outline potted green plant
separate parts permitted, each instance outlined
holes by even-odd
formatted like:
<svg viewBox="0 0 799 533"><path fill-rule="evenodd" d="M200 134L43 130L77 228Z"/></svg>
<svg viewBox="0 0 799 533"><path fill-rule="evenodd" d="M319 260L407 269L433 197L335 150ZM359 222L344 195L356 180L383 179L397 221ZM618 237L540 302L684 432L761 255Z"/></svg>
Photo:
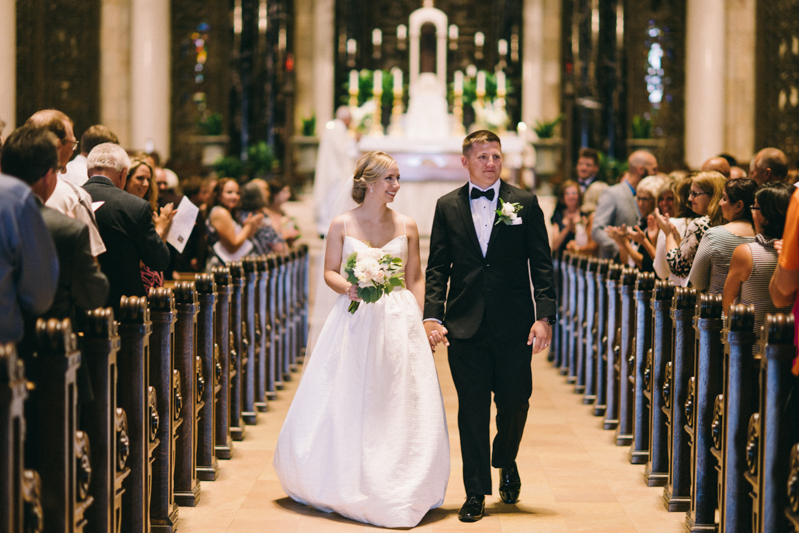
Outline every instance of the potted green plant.
<svg viewBox="0 0 799 533"><path fill-rule="evenodd" d="M293 152L295 161L294 171L299 174L305 177L312 175L315 170L319 144L319 139L316 134L316 117L313 113L310 117L305 117L301 119L300 135L295 135L290 138L290 142L294 148Z"/></svg>
<svg viewBox="0 0 799 533"><path fill-rule="evenodd" d="M260 178L269 179L270 174L279 166L279 161L275 157L272 147L264 141L261 141L249 147L247 151L247 160L243 161L238 157L233 155L219 158L211 165L220 177L227 177L236 179L240 181L244 178L251 179L258 177Z"/></svg>
<svg viewBox="0 0 799 533"><path fill-rule="evenodd" d="M659 158L662 150L665 145L665 139L655 137L654 119L647 114L643 116L639 115L632 116L630 127L630 138L627 139L627 146L629 151L644 150L651 152Z"/></svg>
<svg viewBox="0 0 799 533"><path fill-rule="evenodd" d="M197 120L197 127L200 134L193 137L194 143L202 146L202 165L211 166L226 154L229 141L229 137L224 134L224 123L222 113L206 112Z"/></svg>
<svg viewBox="0 0 799 533"><path fill-rule="evenodd" d="M558 125L563 119L563 115L559 115L555 119L548 121L542 121L536 120L534 128L532 128L536 135L536 139L532 141L536 155L535 172L540 181L548 181L548 179L557 173L560 167L563 143L562 138L556 135Z"/></svg>

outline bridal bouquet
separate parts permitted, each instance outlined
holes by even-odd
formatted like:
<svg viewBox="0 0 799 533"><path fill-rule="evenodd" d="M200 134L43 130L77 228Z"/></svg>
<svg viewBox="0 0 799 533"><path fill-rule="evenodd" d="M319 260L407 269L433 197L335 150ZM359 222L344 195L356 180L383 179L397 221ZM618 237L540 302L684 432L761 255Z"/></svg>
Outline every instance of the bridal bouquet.
<svg viewBox="0 0 799 533"><path fill-rule="evenodd" d="M377 301L385 294L390 294L395 287L404 287L404 275L401 271L402 260L393 256L378 248L369 248L351 254L347 259L345 269L347 280L354 285L358 285L357 296L367 303L373 303ZM354 301L349 304L348 311L353 314L358 309L360 302Z"/></svg>

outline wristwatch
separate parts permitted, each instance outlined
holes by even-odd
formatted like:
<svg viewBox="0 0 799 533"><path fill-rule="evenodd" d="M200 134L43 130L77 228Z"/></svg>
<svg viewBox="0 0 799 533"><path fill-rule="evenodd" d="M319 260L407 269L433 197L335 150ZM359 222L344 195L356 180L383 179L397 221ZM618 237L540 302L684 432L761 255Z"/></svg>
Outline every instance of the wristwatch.
<svg viewBox="0 0 799 533"><path fill-rule="evenodd" d="M555 324L557 320L557 319L555 315L551 315L549 316L540 318L539 320L544 320L551 326Z"/></svg>

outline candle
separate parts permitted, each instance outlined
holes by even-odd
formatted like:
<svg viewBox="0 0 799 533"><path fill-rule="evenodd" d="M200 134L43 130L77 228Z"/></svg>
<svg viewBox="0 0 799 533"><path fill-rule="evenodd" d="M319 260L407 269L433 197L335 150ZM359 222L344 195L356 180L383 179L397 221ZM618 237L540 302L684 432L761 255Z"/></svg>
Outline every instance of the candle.
<svg viewBox="0 0 799 533"><path fill-rule="evenodd" d="M407 37L407 28L405 25L401 24L397 26L397 38L400 40L405 40Z"/></svg>
<svg viewBox="0 0 799 533"><path fill-rule="evenodd" d="M499 97L505 97L506 93L506 82L505 73L501 70L496 73L497 95Z"/></svg>
<svg viewBox="0 0 799 533"><path fill-rule="evenodd" d="M373 45L378 46L382 45L382 33L380 29L374 29L372 33L372 39Z"/></svg>
<svg viewBox="0 0 799 533"><path fill-rule="evenodd" d="M485 41L484 34L481 32L477 32L475 35L475 44L478 48L483 46Z"/></svg>
<svg viewBox="0 0 799 533"><path fill-rule="evenodd" d="M373 92L376 94L382 94L382 87L383 89L382 80L382 70L374 70L374 83Z"/></svg>
<svg viewBox="0 0 799 533"><path fill-rule="evenodd" d="M359 89L359 75L357 70L351 70L349 74L349 92L352 94L357 94Z"/></svg>
<svg viewBox="0 0 799 533"><path fill-rule="evenodd" d="M501 38L498 42L498 49L500 56L504 56L507 55L508 49L508 44L506 40Z"/></svg>
<svg viewBox="0 0 799 533"><path fill-rule="evenodd" d="M401 95L403 90L403 74L401 69L395 68L393 71L393 90L396 95Z"/></svg>
<svg viewBox="0 0 799 533"><path fill-rule="evenodd" d="M476 91L478 95L485 95L486 87L486 75L485 71L480 71L477 73L476 86Z"/></svg>
<svg viewBox="0 0 799 533"><path fill-rule="evenodd" d="M457 40L459 36L458 26L453 24L449 26L449 39L452 40Z"/></svg>
<svg viewBox="0 0 799 533"><path fill-rule="evenodd" d="M349 39L348 38L346 47L348 55L349 54L355 54L357 50L357 43L355 39Z"/></svg>
<svg viewBox="0 0 799 533"><path fill-rule="evenodd" d="M454 72L454 94L457 96L462 96L463 92L463 72L459 70Z"/></svg>
<svg viewBox="0 0 799 533"><path fill-rule="evenodd" d="M471 78L474 78L477 74L477 69L475 65L473 64L469 64L466 69L466 75Z"/></svg>

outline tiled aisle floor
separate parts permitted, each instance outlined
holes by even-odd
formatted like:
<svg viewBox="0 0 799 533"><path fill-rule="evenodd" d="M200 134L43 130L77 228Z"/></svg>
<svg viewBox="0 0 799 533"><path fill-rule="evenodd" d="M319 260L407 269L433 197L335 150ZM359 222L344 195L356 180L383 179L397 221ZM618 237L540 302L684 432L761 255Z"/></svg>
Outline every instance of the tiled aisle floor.
<svg viewBox="0 0 799 533"><path fill-rule="evenodd" d="M583 404L541 354L533 358L534 389L528 421L518 461L523 483L521 501L515 506L501 505L496 494L497 474L494 470L495 495L487 498L487 516L479 523L465 524L458 521L457 512L464 499L457 427L457 400L443 349L435 356L448 419L451 448L451 475L444 506L430 512L415 531L426 532L635 532L683 532L684 513L667 513L662 504L662 488L647 488L643 482L643 466L629 465L626 449L613 446L612 433L601 430L601 419L589 416L590 408ZM282 491L271 464L280 428L298 383L299 373L269 406L269 412L259 415L257 426L247 426L245 441L234 443L233 460L220 461L220 476L215 482L202 482L201 502L194 508L180 508L179 532L183 533L254 532L285 533L314 533L360 531L372 527L332 515L318 512L289 500ZM291 206L304 215L303 203ZM319 251L319 241L311 243L313 252Z"/></svg>

